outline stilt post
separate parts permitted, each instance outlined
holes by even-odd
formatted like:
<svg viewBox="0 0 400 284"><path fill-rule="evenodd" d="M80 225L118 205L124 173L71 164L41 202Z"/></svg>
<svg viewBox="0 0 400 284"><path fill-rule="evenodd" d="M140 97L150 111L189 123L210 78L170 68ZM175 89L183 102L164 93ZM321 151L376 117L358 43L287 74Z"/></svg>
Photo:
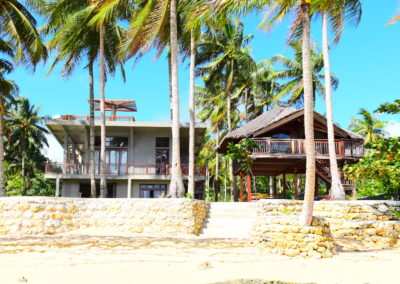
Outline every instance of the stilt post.
<svg viewBox="0 0 400 284"><path fill-rule="evenodd" d="M251 202L251 176L248 172L247 177L247 196L248 202Z"/></svg>
<svg viewBox="0 0 400 284"><path fill-rule="evenodd" d="M240 193L239 194L240 202L243 202L244 200L243 184L243 172L240 172L240 182L239 189Z"/></svg>
<svg viewBox="0 0 400 284"><path fill-rule="evenodd" d="M287 199L285 198L287 198L286 193L287 195L287 188L286 179L286 175L284 172L282 177L283 189L283 198Z"/></svg>

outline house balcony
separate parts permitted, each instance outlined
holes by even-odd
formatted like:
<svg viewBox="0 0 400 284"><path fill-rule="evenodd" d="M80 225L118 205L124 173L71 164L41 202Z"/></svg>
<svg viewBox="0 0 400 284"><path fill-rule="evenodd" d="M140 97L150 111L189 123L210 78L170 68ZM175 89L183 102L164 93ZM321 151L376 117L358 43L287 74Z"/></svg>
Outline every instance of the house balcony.
<svg viewBox="0 0 400 284"><path fill-rule="evenodd" d="M167 176L171 174L171 164L138 164L118 163L114 164L109 162L106 166L106 174L110 176L144 175L163 176ZM68 175L90 175L90 169L89 164L79 163L47 163L45 169L45 174ZM195 176L205 176L206 172L204 167L199 166L195 166ZM189 171L189 167L186 163L181 165L182 171L182 175L187 176ZM95 169L95 174L98 175L100 174L100 168L98 164L96 164Z"/></svg>
<svg viewBox="0 0 400 284"><path fill-rule="evenodd" d="M305 139L284 139L262 138L253 139L258 146L257 148L253 149L252 155L289 156L301 156L305 155ZM343 158L359 158L365 154L364 144L362 140L340 139L335 141L336 156ZM316 155L320 157L323 156L329 157L328 139L315 139L315 145Z"/></svg>

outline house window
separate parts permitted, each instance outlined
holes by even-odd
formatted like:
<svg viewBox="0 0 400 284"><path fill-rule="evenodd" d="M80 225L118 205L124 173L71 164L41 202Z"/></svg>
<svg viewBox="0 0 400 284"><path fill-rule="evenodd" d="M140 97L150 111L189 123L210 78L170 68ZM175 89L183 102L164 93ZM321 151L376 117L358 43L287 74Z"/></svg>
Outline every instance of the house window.
<svg viewBox="0 0 400 284"><path fill-rule="evenodd" d="M128 137L106 137L106 147L115 148L124 148L128 147ZM100 147L101 145L101 138L97 136L95 138L95 146Z"/></svg>
<svg viewBox="0 0 400 284"><path fill-rule="evenodd" d="M167 165L169 162L169 138L167 137L157 137L156 140L155 158L156 170L156 174L168 174L168 169Z"/></svg>
<svg viewBox="0 0 400 284"><path fill-rule="evenodd" d="M126 173L127 167L128 145L128 137L106 137L106 154L107 174L118 175ZM100 173L100 141L100 137L95 137L95 143L96 149L95 154L96 174Z"/></svg>
<svg viewBox="0 0 400 284"><path fill-rule="evenodd" d="M167 184L140 184L140 198L157 198L163 195L165 196L167 192Z"/></svg>
<svg viewBox="0 0 400 284"><path fill-rule="evenodd" d="M278 132L273 134L272 133L271 138L278 139L290 139L291 137L289 133L287 132Z"/></svg>
<svg viewBox="0 0 400 284"><path fill-rule="evenodd" d="M156 148L169 148L169 137L157 137L156 140Z"/></svg>

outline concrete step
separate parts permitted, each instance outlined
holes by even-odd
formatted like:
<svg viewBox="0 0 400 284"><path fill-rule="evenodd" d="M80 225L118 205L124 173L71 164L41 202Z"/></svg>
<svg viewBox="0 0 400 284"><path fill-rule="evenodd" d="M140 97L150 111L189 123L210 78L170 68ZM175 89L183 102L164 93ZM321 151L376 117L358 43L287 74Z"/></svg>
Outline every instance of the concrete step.
<svg viewBox="0 0 400 284"><path fill-rule="evenodd" d="M252 227L254 222L257 218L257 204L253 203L243 203L221 202L216 203L211 203L207 217L203 225L202 236L214 238L231 238L248 239Z"/></svg>

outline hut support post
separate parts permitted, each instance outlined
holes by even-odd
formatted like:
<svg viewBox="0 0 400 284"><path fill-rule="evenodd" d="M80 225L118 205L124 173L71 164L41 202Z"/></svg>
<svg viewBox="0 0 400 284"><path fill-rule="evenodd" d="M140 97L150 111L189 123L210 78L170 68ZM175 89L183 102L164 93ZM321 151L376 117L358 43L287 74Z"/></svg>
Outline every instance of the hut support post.
<svg viewBox="0 0 400 284"><path fill-rule="evenodd" d="M283 198L285 198L286 200L287 196L286 198L287 190L286 177L286 173L283 173L282 179L283 187Z"/></svg>
<svg viewBox="0 0 400 284"><path fill-rule="evenodd" d="M317 197L319 194L319 186L318 179L318 175L316 175L315 180L315 195L313 196Z"/></svg>
<svg viewBox="0 0 400 284"><path fill-rule="evenodd" d="M247 201L250 202L251 202L251 176L248 172L247 177Z"/></svg>
<svg viewBox="0 0 400 284"><path fill-rule="evenodd" d="M244 173L240 172L240 183L239 187L240 193L239 199L240 197L240 202L241 202L245 201L243 199L244 196L243 191L243 174Z"/></svg>
<svg viewBox="0 0 400 284"><path fill-rule="evenodd" d="M269 194L272 195L273 195L273 176L269 176Z"/></svg>
<svg viewBox="0 0 400 284"><path fill-rule="evenodd" d="M299 178L297 172L297 170L295 170L294 179L294 199L296 200L298 199L299 191Z"/></svg>
<svg viewBox="0 0 400 284"><path fill-rule="evenodd" d="M273 194L274 198L277 198L277 181L275 175L273 178Z"/></svg>

